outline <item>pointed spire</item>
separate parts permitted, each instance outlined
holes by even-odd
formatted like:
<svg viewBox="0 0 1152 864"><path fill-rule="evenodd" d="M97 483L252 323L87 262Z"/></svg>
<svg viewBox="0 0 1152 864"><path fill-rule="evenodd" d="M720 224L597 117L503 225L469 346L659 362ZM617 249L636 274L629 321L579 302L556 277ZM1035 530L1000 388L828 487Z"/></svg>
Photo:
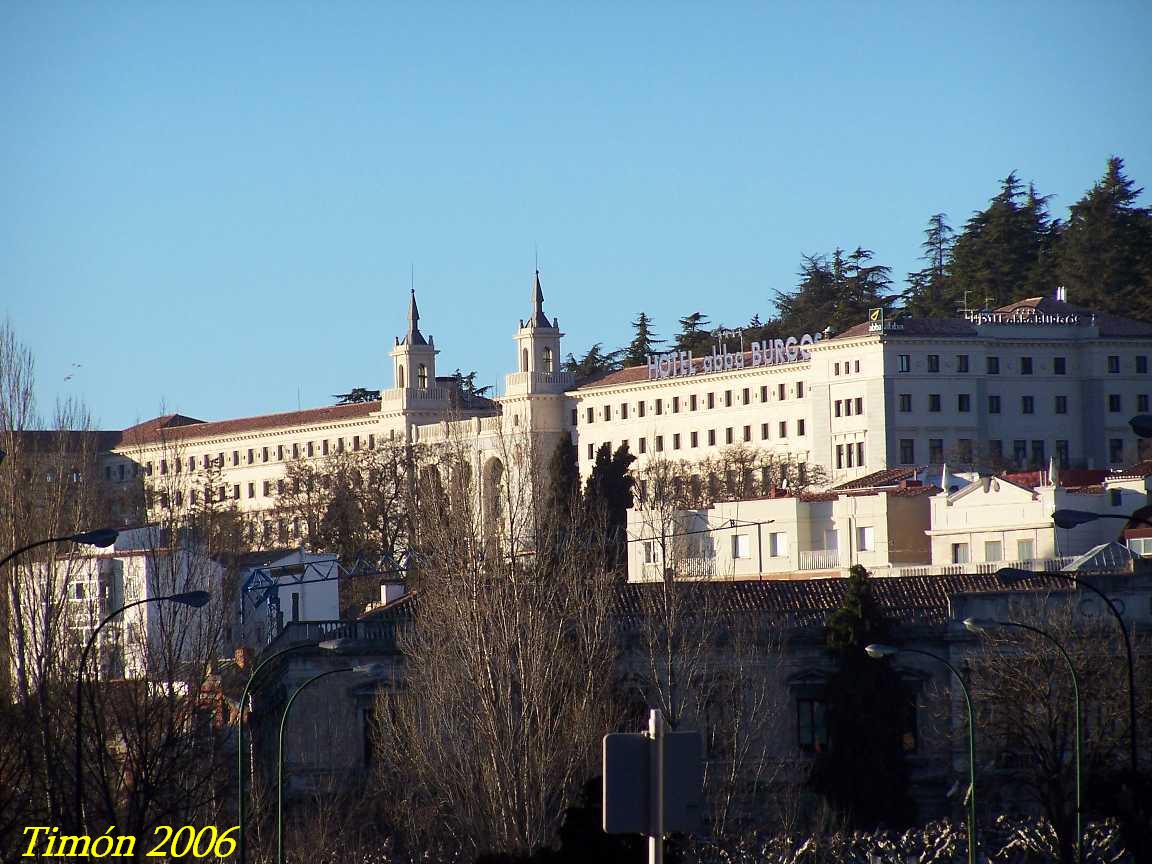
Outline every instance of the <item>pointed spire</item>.
<svg viewBox="0 0 1152 864"><path fill-rule="evenodd" d="M411 289L410 305L408 315L409 324L407 333L404 338L403 343L410 346L415 345L427 345L426 340L420 332L418 325L419 319L419 312L417 306L414 288Z"/></svg>
<svg viewBox="0 0 1152 864"><path fill-rule="evenodd" d="M540 280L540 275L538 269L535 272L533 302L533 308L532 315L527 324L531 327L539 327L552 328L553 324L548 319L543 310L543 295Z"/></svg>

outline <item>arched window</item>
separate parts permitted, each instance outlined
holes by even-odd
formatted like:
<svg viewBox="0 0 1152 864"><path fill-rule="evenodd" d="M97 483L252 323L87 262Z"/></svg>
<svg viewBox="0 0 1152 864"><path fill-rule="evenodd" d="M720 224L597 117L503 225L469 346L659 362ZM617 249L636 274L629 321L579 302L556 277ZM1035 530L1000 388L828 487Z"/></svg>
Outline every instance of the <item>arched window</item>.
<svg viewBox="0 0 1152 864"><path fill-rule="evenodd" d="M427 389L428 385L428 376L427 367L423 364L418 365L418 385L420 389Z"/></svg>
<svg viewBox="0 0 1152 864"><path fill-rule="evenodd" d="M543 350L542 361L543 359L543 371L547 373L553 373L553 354L551 348L545 347Z"/></svg>
<svg viewBox="0 0 1152 864"><path fill-rule="evenodd" d="M397 388L405 388L405 372L403 364L398 364L397 369Z"/></svg>
<svg viewBox="0 0 1152 864"><path fill-rule="evenodd" d="M527 349L522 349L521 356L521 371L524 372L528 371L528 357L529 357Z"/></svg>

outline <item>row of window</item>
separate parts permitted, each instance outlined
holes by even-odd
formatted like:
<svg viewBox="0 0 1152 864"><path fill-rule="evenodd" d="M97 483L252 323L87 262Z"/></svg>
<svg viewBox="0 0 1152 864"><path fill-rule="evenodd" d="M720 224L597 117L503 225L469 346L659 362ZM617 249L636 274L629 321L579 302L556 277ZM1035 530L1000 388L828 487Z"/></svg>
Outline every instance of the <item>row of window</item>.
<svg viewBox="0 0 1152 864"><path fill-rule="evenodd" d="M1009 461L1004 447L1004 441L990 438L986 443L986 457L992 464L1008 461L1018 467L1030 467L1041 468L1047 466L1046 441L1041 439L1014 439ZM928 438L928 464L939 464L951 458L961 463L971 463L976 455L973 439L957 438L955 453L945 454L943 438ZM918 463L916 439L899 439L899 460L901 465L913 465ZM1070 468L1070 449L1068 440L1056 439L1053 455L1059 468ZM1111 464L1121 464L1124 457L1124 439L1113 438L1108 440L1108 459Z"/></svg>
<svg viewBox="0 0 1152 864"><path fill-rule="evenodd" d="M681 433L674 433L670 436L672 450L684 449L685 444L692 449L702 445L699 431L691 431L685 436ZM789 437L789 421L777 421L777 437L782 439ZM727 427L724 431L724 445L736 444L736 427ZM753 442L753 425L744 425L739 436L742 442ZM654 452L664 452L666 435L654 435L653 440ZM706 446L712 447L717 446L717 429L706 430ZM759 440L770 440L770 422L760 423ZM798 419L795 427L797 436L806 436L806 420ZM648 439L641 436L638 440L638 454L647 454ZM594 459L597 445L593 443L587 443L587 459ZM622 439L621 446L630 446L630 439Z"/></svg>
<svg viewBox="0 0 1152 864"><path fill-rule="evenodd" d="M833 404L834 414L835 417L859 415L863 414L863 401L862 396L848 399L835 400Z"/></svg>
<svg viewBox="0 0 1152 864"><path fill-rule="evenodd" d="M999 375L1001 370L1001 357L994 355L985 356L985 372L989 375ZM1019 358L1019 375L1033 375L1035 371L1034 357L1023 356ZM1149 359L1147 355L1135 355L1133 367L1136 374L1149 374ZM1120 374L1122 370L1121 355L1107 355L1107 370L1109 374ZM969 354L956 354L955 372L963 374L970 372ZM1053 358L1052 375L1067 375L1067 357L1059 356ZM927 354L926 359L926 368L929 373L937 373L941 372L940 354ZM911 354L897 354L897 372L911 372Z"/></svg>
<svg viewBox="0 0 1152 864"><path fill-rule="evenodd" d="M1111 413L1123 413L1123 397L1119 394L1107 394L1107 410ZM1020 396L1020 413L1028 415L1035 413L1036 401L1033 395ZM988 397L987 409L989 414L1002 414L1002 396L991 393ZM971 412L971 394L961 393L956 396L956 411L962 413ZM909 413L913 411L913 398L911 394L898 394L898 412ZM1058 414L1068 414L1068 397L1064 395L1055 395L1053 403L1053 413ZM928 412L939 414L942 410L942 394L928 394ZM1136 398L1136 413L1144 413L1149 410L1150 394L1138 394ZM840 416L838 401L836 407L836 416Z"/></svg>
<svg viewBox="0 0 1152 864"><path fill-rule="evenodd" d="M835 465L838 470L864 467L865 461L864 441L836 444L835 453Z"/></svg>
<svg viewBox="0 0 1152 864"><path fill-rule="evenodd" d="M730 389L719 394L724 407L745 406L752 404L752 388L745 387L738 393ZM679 413L683 410L692 411L699 411L700 401L697 394L692 394L685 398L673 395L668 401L670 413ZM619 404L615 416L622 420L630 419L630 403L624 402ZM706 409L710 410L716 407L718 393L708 391L703 400ZM598 411L602 420L609 423L613 418L613 405L606 404ZM788 399L787 383L781 382L776 386L776 400L781 401ZM665 398L657 398L652 402L654 414L662 416L665 412ZM635 404L637 418L644 418L647 414L647 402L640 401ZM597 411L592 405L585 408L585 423L595 422ZM762 404L769 400L769 385L760 385L759 400ZM803 382L799 381L795 383L795 398L799 399L804 397L805 390ZM577 425L579 416L578 409L572 409L571 418L572 425Z"/></svg>
<svg viewBox="0 0 1152 864"><path fill-rule="evenodd" d="M304 456L311 458L317 455L326 456L332 452L341 453L348 447L355 451L376 449L376 436L370 433L366 438L356 435L349 440L338 438L331 442L327 439L317 442L295 443L289 446L282 445L231 451L230 464L234 467L274 461L284 461L289 451L293 460ZM188 473L196 471L198 466L208 471L212 467L223 468L226 463L224 451L215 455L205 454L201 457L190 456L185 459L173 459L170 466L169 459L160 459L156 467L160 475L167 475L170 469L179 474L186 463ZM120 463L115 468L115 478L122 481L127 479L126 463ZM144 475L152 476L155 464L150 461L144 464ZM114 480L114 467L105 465L105 479ZM135 478L139 473L139 465L132 464L131 474Z"/></svg>
<svg viewBox="0 0 1152 864"><path fill-rule="evenodd" d="M861 371L860 362L858 359L854 361L846 361L834 363L834 376L848 375L853 372L858 374Z"/></svg>

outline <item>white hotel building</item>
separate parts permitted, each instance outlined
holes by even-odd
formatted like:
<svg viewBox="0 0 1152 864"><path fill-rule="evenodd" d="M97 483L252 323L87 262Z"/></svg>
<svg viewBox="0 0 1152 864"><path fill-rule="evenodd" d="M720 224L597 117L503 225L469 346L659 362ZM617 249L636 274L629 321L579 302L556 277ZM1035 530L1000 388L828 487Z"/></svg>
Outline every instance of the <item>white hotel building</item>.
<svg viewBox="0 0 1152 864"><path fill-rule="evenodd" d="M480 495L505 472L508 433L529 434L546 453L563 434L577 444L581 474L589 474L599 445L628 443L640 466L654 457L699 459L740 443L824 467L833 486L889 467L966 462L989 456L1017 466L1119 468L1149 456L1127 423L1131 415L1148 412L1152 389L1152 324L1084 310L1058 299L1035 298L953 319L901 319L862 323L847 330L731 352L717 371L704 371L713 358L693 357L690 372L682 359L625 369L579 386L559 366L562 334L557 320L546 318L538 274L533 286L532 313L515 331L515 370L507 375L503 393L491 400L462 401L449 378L436 377L437 346L422 333L414 294L410 301L408 329L391 350L392 379L379 401L212 422L172 414L124 430L104 462L105 479L115 484L161 475L194 480L218 469L217 495L249 511L271 511L287 461L375 447L385 440L426 443L467 440ZM450 365L468 367L462 355Z"/></svg>

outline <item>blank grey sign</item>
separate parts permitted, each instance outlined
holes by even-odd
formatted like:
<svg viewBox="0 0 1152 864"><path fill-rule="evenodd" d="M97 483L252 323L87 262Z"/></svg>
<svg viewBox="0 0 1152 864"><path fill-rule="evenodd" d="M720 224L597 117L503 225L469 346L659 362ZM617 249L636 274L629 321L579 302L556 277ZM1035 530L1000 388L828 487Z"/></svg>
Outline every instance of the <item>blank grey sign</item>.
<svg viewBox="0 0 1152 864"><path fill-rule="evenodd" d="M642 733L612 733L604 736L603 743L603 830L607 833L630 833L647 834L650 822L650 765L651 741Z"/></svg>

